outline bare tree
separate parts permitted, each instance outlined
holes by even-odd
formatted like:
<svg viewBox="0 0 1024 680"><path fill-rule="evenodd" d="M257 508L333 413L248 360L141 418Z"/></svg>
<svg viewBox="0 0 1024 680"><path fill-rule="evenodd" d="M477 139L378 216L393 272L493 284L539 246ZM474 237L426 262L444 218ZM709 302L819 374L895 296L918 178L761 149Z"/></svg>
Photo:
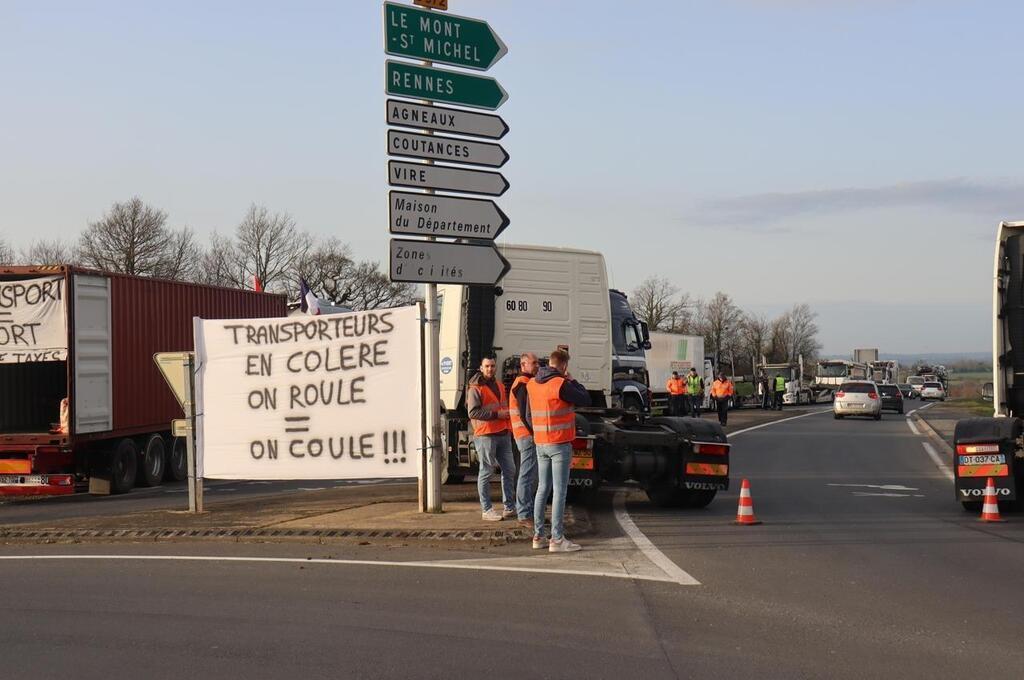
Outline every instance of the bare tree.
<svg viewBox="0 0 1024 680"><path fill-rule="evenodd" d="M300 268L301 274L315 293L334 305L349 307L360 310L399 306L410 304L418 298L416 288L408 284L392 283L376 262L357 262L352 258L349 247L336 239L329 239L318 244L310 250ZM298 290L292 290L291 294L296 295Z"/></svg>
<svg viewBox="0 0 1024 680"><path fill-rule="evenodd" d="M231 254L234 260L226 269L233 278L231 283L237 287L243 288L251 285L253 276L258 276L266 290L286 290L310 252L311 242L310 237L298 229L292 217L286 213L271 213L266 207L252 204L237 229Z"/></svg>
<svg viewBox="0 0 1024 680"><path fill-rule="evenodd" d="M735 351L739 338L738 333L743 317L743 313L734 303L729 295L719 291L710 300L701 302L698 309L699 317L697 326L705 337L706 348L714 354L717 363L721 363L724 355Z"/></svg>
<svg viewBox="0 0 1024 680"><path fill-rule="evenodd" d="M687 332L692 327L692 306L688 294L680 294L679 288L664 277L650 276L634 289L630 297L632 309L641 319L647 322L652 331Z"/></svg>
<svg viewBox="0 0 1024 680"><path fill-rule="evenodd" d="M739 331L739 342L741 353L744 358L750 358L754 364L761 361L762 356L766 355L770 332L770 325L765 316L748 314L742 320ZM755 370L752 365L751 371Z"/></svg>
<svg viewBox="0 0 1024 680"><path fill-rule="evenodd" d="M815 322L817 315L805 302L793 306L785 315L788 325L788 361L795 362L802 355L807 362L814 359L821 347L817 339L818 328Z"/></svg>
<svg viewBox="0 0 1024 680"><path fill-rule="evenodd" d="M134 275L186 280L194 274L199 253L193 234L187 228L175 231L167 227L166 213L145 204L137 196L124 203L115 203L100 221L90 223L79 239L80 256L83 264L101 270Z"/></svg>
<svg viewBox="0 0 1024 680"><path fill-rule="evenodd" d="M13 263L14 254L12 248L2 239L0 239L0 265L7 265Z"/></svg>
<svg viewBox="0 0 1024 680"><path fill-rule="evenodd" d="M235 251L235 246L231 239L215 233L210 236L210 246L201 252L196 280L201 283L209 285L225 287L244 287L244 272L240 270L239 258Z"/></svg>
<svg viewBox="0 0 1024 680"><path fill-rule="evenodd" d="M767 347L768 360L773 363L780 363L788 361L791 347L790 332L788 313L784 313L770 322L769 340Z"/></svg>
<svg viewBox="0 0 1024 680"><path fill-rule="evenodd" d="M73 265L79 263L79 257L74 245L61 239L40 239L21 251L20 257L26 264L43 265Z"/></svg>

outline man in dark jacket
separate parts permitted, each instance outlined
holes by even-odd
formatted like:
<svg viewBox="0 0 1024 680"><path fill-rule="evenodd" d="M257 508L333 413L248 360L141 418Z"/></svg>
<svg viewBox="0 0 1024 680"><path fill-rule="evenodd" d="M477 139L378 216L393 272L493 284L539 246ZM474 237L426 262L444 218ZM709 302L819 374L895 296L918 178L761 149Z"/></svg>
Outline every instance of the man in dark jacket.
<svg viewBox="0 0 1024 680"><path fill-rule="evenodd" d="M591 405L590 398L585 388L568 373L569 355L565 350L559 349L551 353L548 366L540 369L537 375L527 386L530 409L530 425L537 447L539 478L537 493L534 502L534 549L548 548L551 553L579 551L582 547L564 537L564 512L572 455L572 443L576 433L575 420L575 407ZM552 524L550 541L544 534L545 510L549 493L552 497Z"/></svg>

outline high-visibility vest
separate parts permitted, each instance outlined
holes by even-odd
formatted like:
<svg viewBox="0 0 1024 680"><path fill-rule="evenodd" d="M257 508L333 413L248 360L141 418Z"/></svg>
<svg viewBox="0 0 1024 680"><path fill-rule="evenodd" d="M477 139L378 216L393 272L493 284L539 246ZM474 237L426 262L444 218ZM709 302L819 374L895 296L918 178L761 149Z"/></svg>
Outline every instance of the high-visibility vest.
<svg viewBox="0 0 1024 680"><path fill-rule="evenodd" d="M501 382L496 381L499 393L497 397L490 388L479 384L471 385L471 389L475 389L480 395L482 405L487 406L497 404L499 409L508 410L507 395L504 386ZM501 434L509 429L509 420L500 418L489 420L472 420L474 435L477 436Z"/></svg>
<svg viewBox="0 0 1024 680"><path fill-rule="evenodd" d="M555 444L571 442L575 439L576 428L574 405L559 398L560 389L566 379L560 377L555 377L543 383L532 380L527 386L535 444Z"/></svg>
<svg viewBox="0 0 1024 680"><path fill-rule="evenodd" d="M683 379L679 378L671 378L667 381L666 388L670 395L678 396L686 393L686 385Z"/></svg>
<svg viewBox="0 0 1024 680"><path fill-rule="evenodd" d="M711 390L711 396L717 398L732 396L734 392L733 384L729 380L723 381L716 379L712 385Z"/></svg>
<svg viewBox="0 0 1024 680"><path fill-rule="evenodd" d="M532 435L522 419L522 415L518 408L518 404L513 397L516 390L521 384L529 384L531 377L521 375L516 377L510 389L510 398L509 413L513 436L516 440L532 436Z"/></svg>
<svg viewBox="0 0 1024 680"><path fill-rule="evenodd" d="M776 376L775 381L775 391L779 392L780 391L786 391L786 382L784 376Z"/></svg>
<svg viewBox="0 0 1024 680"><path fill-rule="evenodd" d="M701 391L700 383L701 379L699 375L689 375L687 378L687 392L691 395L699 395Z"/></svg>

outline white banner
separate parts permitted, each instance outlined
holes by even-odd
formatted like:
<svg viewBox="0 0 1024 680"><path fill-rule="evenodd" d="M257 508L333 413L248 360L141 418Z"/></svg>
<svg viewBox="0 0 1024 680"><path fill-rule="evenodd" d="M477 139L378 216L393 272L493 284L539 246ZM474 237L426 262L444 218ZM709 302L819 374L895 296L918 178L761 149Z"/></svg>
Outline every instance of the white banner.
<svg viewBox="0 0 1024 680"><path fill-rule="evenodd" d="M421 441L421 381L420 314L418 307L307 317L242 320L196 321L198 445L198 474L209 479L248 479L259 480L393 478L418 476Z"/></svg>
<svg viewBox="0 0 1024 680"><path fill-rule="evenodd" d="M68 344L65 301L65 280L63 276L44 277L0 282L0 363L29 363L67 360Z"/></svg>

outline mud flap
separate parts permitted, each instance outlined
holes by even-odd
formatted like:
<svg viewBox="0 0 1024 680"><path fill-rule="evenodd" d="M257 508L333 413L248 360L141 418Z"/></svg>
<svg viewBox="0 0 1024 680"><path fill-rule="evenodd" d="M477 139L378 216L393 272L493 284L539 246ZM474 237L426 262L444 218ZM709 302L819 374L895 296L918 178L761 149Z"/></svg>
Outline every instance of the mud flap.
<svg viewBox="0 0 1024 680"><path fill-rule="evenodd" d="M1015 468L1019 463L1015 460L1017 439L1021 436L1022 424L1018 418L973 418L958 421L954 434L954 458L953 462L955 495L958 502L982 502L988 477L993 479L997 499L1001 501L1013 501L1017 499Z"/></svg>

